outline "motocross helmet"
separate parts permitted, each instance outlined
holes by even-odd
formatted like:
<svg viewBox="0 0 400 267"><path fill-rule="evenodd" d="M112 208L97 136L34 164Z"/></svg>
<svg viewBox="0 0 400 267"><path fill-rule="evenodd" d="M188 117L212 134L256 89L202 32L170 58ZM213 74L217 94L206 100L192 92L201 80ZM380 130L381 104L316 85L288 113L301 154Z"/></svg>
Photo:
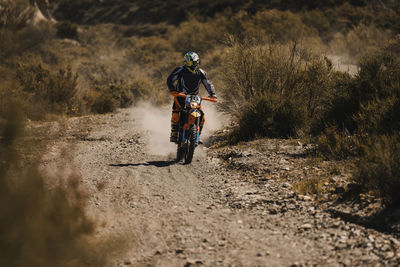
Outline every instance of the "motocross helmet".
<svg viewBox="0 0 400 267"><path fill-rule="evenodd" d="M199 56L194 52L189 52L184 55L184 63L186 67L189 71L194 72L199 68L199 62L200 64Z"/></svg>

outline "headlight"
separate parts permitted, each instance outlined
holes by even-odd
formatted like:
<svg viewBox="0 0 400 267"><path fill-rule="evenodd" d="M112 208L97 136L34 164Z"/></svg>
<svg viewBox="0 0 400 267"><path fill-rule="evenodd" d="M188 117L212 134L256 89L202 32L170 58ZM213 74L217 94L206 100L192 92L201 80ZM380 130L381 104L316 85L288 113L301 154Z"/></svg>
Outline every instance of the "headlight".
<svg viewBox="0 0 400 267"><path fill-rule="evenodd" d="M191 101L190 106L192 109L197 108L198 104L199 103L193 102L192 103Z"/></svg>

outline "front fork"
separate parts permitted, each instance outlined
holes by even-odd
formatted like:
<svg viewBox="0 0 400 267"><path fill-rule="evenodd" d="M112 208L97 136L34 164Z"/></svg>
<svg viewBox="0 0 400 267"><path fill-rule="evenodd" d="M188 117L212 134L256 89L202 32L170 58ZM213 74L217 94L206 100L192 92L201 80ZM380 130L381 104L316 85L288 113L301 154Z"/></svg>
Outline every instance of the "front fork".
<svg viewBox="0 0 400 267"><path fill-rule="evenodd" d="M180 127L182 127L182 142L184 143L187 141L188 137L188 132L185 128L184 126L189 123L189 115L190 117L189 111L183 111L182 113L183 117L181 117L181 123L182 121L184 122L180 124ZM199 143L199 139L200 133L199 129L201 116L199 117L195 117L197 118L193 119L197 129L196 143L197 144ZM190 129L192 124L190 124L187 128ZM199 112L198 110L197 112Z"/></svg>

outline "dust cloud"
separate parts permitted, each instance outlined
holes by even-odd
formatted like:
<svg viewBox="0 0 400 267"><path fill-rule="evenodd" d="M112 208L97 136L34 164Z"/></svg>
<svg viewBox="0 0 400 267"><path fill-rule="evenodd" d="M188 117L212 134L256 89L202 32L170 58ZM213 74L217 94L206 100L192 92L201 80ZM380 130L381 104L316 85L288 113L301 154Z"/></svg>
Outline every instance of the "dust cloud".
<svg viewBox="0 0 400 267"><path fill-rule="evenodd" d="M355 64L349 63L352 62L352 61L350 57L345 55L341 55L335 54L337 55L327 55L328 58L332 61L334 69L342 72L346 72L350 74L350 75L354 75L356 74L358 70L358 66Z"/></svg>
<svg viewBox="0 0 400 267"><path fill-rule="evenodd" d="M172 105L172 103L161 107L145 102L137 105L132 111L132 115L140 129L145 133L144 137L146 141L148 152L154 155L162 155L167 156L174 155L176 151L176 145L169 142L170 132ZM217 111L216 104L210 103L204 101L202 105L206 120L205 125L203 129L201 138L205 141L217 130L222 129L227 120L225 115Z"/></svg>

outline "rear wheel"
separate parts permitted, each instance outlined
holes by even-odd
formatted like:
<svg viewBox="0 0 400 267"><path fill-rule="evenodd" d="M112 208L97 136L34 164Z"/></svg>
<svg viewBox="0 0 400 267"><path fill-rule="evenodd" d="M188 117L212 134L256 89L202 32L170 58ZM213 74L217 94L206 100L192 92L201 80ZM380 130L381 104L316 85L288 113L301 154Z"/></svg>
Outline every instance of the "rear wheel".
<svg viewBox="0 0 400 267"><path fill-rule="evenodd" d="M197 128L195 124L193 125L192 125L189 131L190 131L189 138L186 150L185 159L185 164L189 164L192 162L194 151L196 146L197 134Z"/></svg>

